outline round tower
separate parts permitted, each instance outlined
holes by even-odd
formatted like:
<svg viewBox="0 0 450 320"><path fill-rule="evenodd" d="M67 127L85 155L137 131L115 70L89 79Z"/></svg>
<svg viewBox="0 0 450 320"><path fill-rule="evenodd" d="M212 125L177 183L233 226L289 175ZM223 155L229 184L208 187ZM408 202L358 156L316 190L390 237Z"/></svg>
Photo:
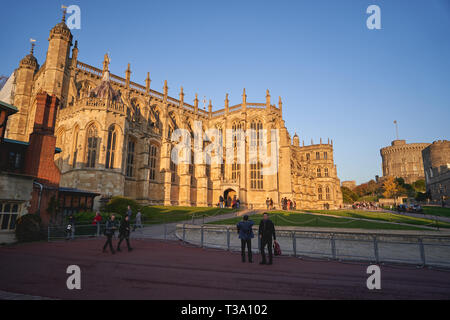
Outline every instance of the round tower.
<svg viewBox="0 0 450 320"><path fill-rule="evenodd" d="M37 60L34 55L34 43L33 43L29 54L27 55L20 61L19 66L16 70L14 75L15 77L14 100L13 104L18 108L19 112L10 117L8 124L8 132L7 137L11 139L23 141L28 141L27 123L27 119L30 112L30 104L35 73L39 70L39 65Z"/></svg>

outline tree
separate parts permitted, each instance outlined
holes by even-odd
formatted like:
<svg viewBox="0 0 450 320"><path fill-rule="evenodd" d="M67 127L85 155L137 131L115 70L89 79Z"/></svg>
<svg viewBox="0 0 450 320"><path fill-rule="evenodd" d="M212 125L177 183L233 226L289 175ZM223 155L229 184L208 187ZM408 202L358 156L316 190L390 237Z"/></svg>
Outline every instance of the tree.
<svg viewBox="0 0 450 320"><path fill-rule="evenodd" d="M359 199L358 195L350 189L346 187L341 187L341 189L343 197L343 202L346 203L353 203Z"/></svg>
<svg viewBox="0 0 450 320"><path fill-rule="evenodd" d="M397 182L394 177L390 176L388 177L387 177L383 184L383 196L386 198L394 198L394 200L397 196L399 191L399 186Z"/></svg>

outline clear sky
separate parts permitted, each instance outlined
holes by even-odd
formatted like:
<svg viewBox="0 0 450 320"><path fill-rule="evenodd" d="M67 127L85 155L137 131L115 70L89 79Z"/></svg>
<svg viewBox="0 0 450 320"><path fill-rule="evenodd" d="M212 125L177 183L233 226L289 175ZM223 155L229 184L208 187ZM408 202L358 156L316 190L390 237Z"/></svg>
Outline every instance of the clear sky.
<svg viewBox="0 0 450 320"><path fill-rule="evenodd" d="M105 53L110 52L112 72L124 76L127 63L131 63L132 81L144 84L146 73L150 72L153 89L162 91L164 79L168 80L169 94L177 98L180 86L184 87L185 101L192 103L196 92L202 98L212 99L214 110L223 107L225 94L230 93L230 105L241 103L242 88L246 88L248 102L265 102L265 90L269 88L274 103L282 95L284 119L292 137L295 131L306 144L330 137L334 142L335 160L341 180L356 180L359 184L381 174L380 148L388 145L395 137L394 119L398 121L400 138L412 142L427 142L450 137L450 0L444 0L339 0L301 0L285 1L217 0L105 1L8 1L2 0L2 26L0 30L0 74L9 75L18 65L20 59L29 52L29 38L37 39L35 54L40 64L44 62L49 31L61 18L60 6L76 4L81 7L81 29L72 31L79 44L79 60L100 68ZM368 30L366 8L373 3L381 8L381 30Z"/></svg>

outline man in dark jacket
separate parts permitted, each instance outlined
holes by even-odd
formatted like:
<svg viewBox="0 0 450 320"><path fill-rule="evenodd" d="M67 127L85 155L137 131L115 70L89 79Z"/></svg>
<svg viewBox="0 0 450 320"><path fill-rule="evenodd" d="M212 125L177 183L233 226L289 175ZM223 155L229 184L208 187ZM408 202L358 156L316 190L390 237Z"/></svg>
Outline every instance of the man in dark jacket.
<svg viewBox="0 0 450 320"><path fill-rule="evenodd" d="M252 227L255 223L251 220L247 220L249 219L248 215L244 215L243 217L243 221L242 221L237 224L237 228L239 236L241 240L241 248L242 262L245 262L245 248L247 245L248 255L248 259L251 264L253 262L252 257L251 240L254 236L253 232Z"/></svg>
<svg viewBox="0 0 450 320"><path fill-rule="evenodd" d="M275 240L276 240L275 230L273 222L270 220L267 213L264 213L263 221L262 219L259 226L259 236L261 243L261 252L262 260L259 264L266 264L266 260L265 251L264 249L266 245L268 246L269 260L267 264L271 265L272 263L272 236L274 241Z"/></svg>
<svg viewBox="0 0 450 320"><path fill-rule="evenodd" d="M117 251L121 252L120 246L123 240L125 239L127 244L128 251L132 251L132 249L129 242L130 228L129 216L127 214L124 219L121 223L119 229L119 240L117 248Z"/></svg>
<svg viewBox="0 0 450 320"><path fill-rule="evenodd" d="M112 254L115 254L115 252L112 245L112 236L113 238L115 232L117 229L117 223L115 220L115 216L114 213L106 223L105 228L105 234L107 238L107 240L103 248L103 252L107 252L106 251L108 244Z"/></svg>

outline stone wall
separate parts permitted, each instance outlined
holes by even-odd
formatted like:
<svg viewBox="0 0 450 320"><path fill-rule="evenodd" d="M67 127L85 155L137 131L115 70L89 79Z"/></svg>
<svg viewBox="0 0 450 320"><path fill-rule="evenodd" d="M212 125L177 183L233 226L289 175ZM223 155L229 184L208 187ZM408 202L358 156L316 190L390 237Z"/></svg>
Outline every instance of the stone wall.
<svg viewBox="0 0 450 320"><path fill-rule="evenodd" d="M450 202L450 141L446 140L439 140L434 142L422 151L423 159L423 165L425 172L427 191L431 193L432 200L442 201L442 200Z"/></svg>

